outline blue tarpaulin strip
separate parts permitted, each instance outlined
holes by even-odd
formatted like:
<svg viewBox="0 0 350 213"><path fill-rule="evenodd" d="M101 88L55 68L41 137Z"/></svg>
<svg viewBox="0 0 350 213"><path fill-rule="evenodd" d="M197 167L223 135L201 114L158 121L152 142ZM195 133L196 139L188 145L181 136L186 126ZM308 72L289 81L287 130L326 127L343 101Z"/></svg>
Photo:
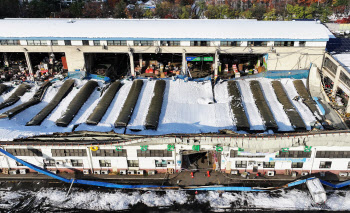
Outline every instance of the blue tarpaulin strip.
<svg viewBox="0 0 350 213"><path fill-rule="evenodd" d="M320 180L322 184L323 184L330 187L335 188L341 188L347 186L349 186L350 184L350 180L340 183L336 184L333 184L323 180Z"/></svg>
<svg viewBox="0 0 350 213"><path fill-rule="evenodd" d="M313 97L313 98L317 104L320 110L322 115L323 115L327 114L325 113L325 109L323 107L319 102L317 97Z"/></svg>

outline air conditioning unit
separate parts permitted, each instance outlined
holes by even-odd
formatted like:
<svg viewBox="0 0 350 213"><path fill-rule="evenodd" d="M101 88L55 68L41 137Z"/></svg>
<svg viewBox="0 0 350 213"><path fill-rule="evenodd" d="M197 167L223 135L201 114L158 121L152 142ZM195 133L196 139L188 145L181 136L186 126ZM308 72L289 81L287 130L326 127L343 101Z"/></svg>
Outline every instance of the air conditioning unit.
<svg viewBox="0 0 350 213"><path fill-rule="evenodd" d="M155 175L156 171L155 173L155 170L149 170L148 173L148 175Z"/></svg>
<svg viewBox="0 0 350 213"><path fill-rule="evenodd" d="M144 173L144 171L142 170L137 170L135 171L137 175L143 175Z"/></svg>
<svg viewBox="0 0 350 213"><path fill-rule="evenodd" d="M307 172L303 172L302 171L301 176L306 176L310 174Z"/></svg>
<svg viewBox="0 0 350 213"><path fill-rule="evenodd" d="M101 170L94 170L94 174L101 174Z"/></svg>
<svg viewBox="0 0 350 213"><path fill-rule="evenodd" d="M263 163L262 162L258 162L257 166L258 164L258 167L262 167L263 165Z"/></svg>
<svg viewBox="0 0 350 213"><path fill-rule="evenodd" d="M128 170L127 173L129 175L134 175L135 174L134 170Z"/></svg>
<svg viewBox="0 0 350 213"><path fill-rule="evenodd" d="M64 165L64 161L62 160L57 160L56 163L58 165Z"/></svg>
<svg viewBox="0 0 350 213"><path fill-rule="evenodd" d="M297 172L293 171L291 173L292 178L293 177L297 177Z"/></svg>
<svg viewBox="0 0 350 213"><path fill-rule="evenodd" d="M20 169L20 174L26 174L26 172L27 174L26 169Z"/></svg>
<svg viewBox="0 0 350 213"><path fill-rule="evenodd" d="M239 173L239 171L237 170L232 170L231 173L233 175L238 175Z"/></svg>
<svg viewBox="0 0 350 213"><path fill-rule="evenodd" d="M17 170L11 170L10 169L9 174L13 175L16 175L17 174Z"/></svg>
<svg viewBox="0 0 350 213"><path fill-rule="evenodd" d="M108 175L109 174L109 170L103 170L102 169L101 174Z"/></svg>
<svg viewBox="0 0 350 213"><path fill-rule="evenodd" d="M348 175L348 173L346 172L340 172L339 175L341 177L347 177Z"/></svg>
<svg viewBox="0 0 350 213"><path fill-rule="evenodd" d="M84 169L83 172L83 174L88 175L86 174L90 174L90 170L88 169Z"/></svg>
<svg viewBox="0 0 350 213"><path fill-rule="evenodd" d="M268 171L267 174L267 176L275 176L275 171Z"/></svg>
<svg viewBox="0 0 350 213"><path fill-rule="evenodd" d="M120 172L120 175L126 175L127 173L127 171L125 170L120 170L119 174Z"/></svg>

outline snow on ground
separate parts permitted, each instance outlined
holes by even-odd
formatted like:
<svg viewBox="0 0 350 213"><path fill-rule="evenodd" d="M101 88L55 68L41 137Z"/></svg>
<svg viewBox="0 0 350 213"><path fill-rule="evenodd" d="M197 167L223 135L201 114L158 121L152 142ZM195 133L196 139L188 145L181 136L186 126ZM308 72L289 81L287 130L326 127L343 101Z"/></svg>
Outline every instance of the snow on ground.
<svg viewBox="0 0 350 213"><path fill-rule="evenodd" d="M293 79L281 79L281 82L289 98L296 109L299 113L302 118L303 119L306 126L307 130L311 130L311 126L310 123L316 121L316 120L313 114L309 109L302 101L303 100L299 100L297 101L292 99L296 96L300 96L299 95L296 90L293 83Z"/></svg>
<svg viewBox="0 0 350 213"><path fill-rule="evenodd" d="M143 130L144 128L145 121L147 116L149 107L152 99L154 95L154 89L156 81L152 81L144 80L142 89L139 95L139 97L132 116L128 125L127 128L128 129L126 133L128 133L132 134L132 130L131 132L130 129L135 130Z"/></svg>
<svg viewBox="0 0 350 213"><path fill-rule="evenodd" d="M255 101L252 93L250 88L249 81L247 80L237 80L238 83L242 98L243 105L246 112L250 127L251 130L263 130L265 129L263 120L262 119L260 115L260 113L255 103Z"/></svg>
<svg viewBox="0 0 350 213"><path fill-rule="evenodd" d="M191 208L196 209L200 212L212 211L239 210L250 211L259 210L277 210L286 211L317 210L321 212L326 211L350 211L350 192L341 190L328 192L328 199L324 205L316 205L307 191L303 191L296 189L288 190L272 193L261 192L257 193L247 192L206 192L197 194L193 197L184 191L167 191L164 193L151 192L151 191L145 193L137 191L129 193L118 190L107 192L93 190L85 191L81 191L73 187L72 192L67 196L66 190L62 189L43 188L36 192L27 190L23 191L0 190L0 210L8 210L19 207L23 209L49 209L53 211L62 212L66 210L116 211L121 210L132 210L137 208L136 204L142 204L146 207L153 207L170 208L175 206L177 210L182 209L181 205L185 205L185 209Z"/></svg>
<svg viewBox="0 0 350 213"><path fill-rule="evenodd" d="M270 79L265 78L260 80L261 85L264 95L265 98L272 112L276 122L279 128L279 131L293 131L294 129L291 124L289 119L283 108L283 106L278 100L273 88L271 84L271 79Z"/></svg>
<svg viewBox="0 0 350 213"><path fill-rule="evenodd" d="M230 99L227 88L227 82L221 81L214 86L215 95L213 92L211 81L202 82L186 81L178 79L176 81L168 80L166 86L161 114L157 131L151 130L144 130L144 123L153 94L155 81L144 80L144 84L133 114L127 128L126 133L149 135L157 135L175 133L198 133L217 132L222 129L235 129L235 120L230 108ZM58 132L70 132L76 126L76 131L84 130L97 131L114 131L118 133L124 133L126 128L116 129L114 124L123 106L130 89L133 82L126 80L122 81L123 86L119 90L101 121L97 126L92 126L85 124L86 120L101 99L101 93L96 88L70 124L66 127L58 127L55 123L63 114L72 100L87 81L87 80L76 80L76 86L72 90L43 122L40 126L24 126L30 120L43 108L47 105L56 94L63 82L57 81L47 91L42 102L23 111L11 119L0 119L0 140L13 140L14 138ZM248 119L251 126L251 130L263 130L264 126L263 122L254 100L249 85L250 80L238 80L244 106L248 115ZM278 125L280 130L285 131L291 131L293 130L289 121L274 93L269 79L258 78L262 85L266 98ZM300 101L292 101L296 108L300 113L306 124L308 129L310 129L310 123L316 120L310 110ZM291 100L298 95L294 87L292 79L280 79L288 95ZM0 111L2 113L24 102L28 101L39 87L36 85L22 97L20 101L14 105ZM13 90L1 96L1 99L6 100L16 89L15 87ZM137 129L142 131L134 132L130 129ZM103 87L103 83L100 81L98 86Z"/></svg>

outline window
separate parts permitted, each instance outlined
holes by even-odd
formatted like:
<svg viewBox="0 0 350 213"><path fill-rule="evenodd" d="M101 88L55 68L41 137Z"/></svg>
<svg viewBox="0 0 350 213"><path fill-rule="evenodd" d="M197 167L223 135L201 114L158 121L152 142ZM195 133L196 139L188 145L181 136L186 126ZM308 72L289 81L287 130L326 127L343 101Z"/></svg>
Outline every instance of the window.
<svg viewBox="0 0 350 213"><path fill-rule="evenodd" d="M77 160L71 160L71 165L74 167L83 167L83 160L81 159Z"/></svg>
<svg viewBox="0 0 350 213"><path fill-rule="evenodd" d="M303 168L303 162L292 162L291 168Z"/></svg>
<svg viewBox="0 0 350 213"><path fill-rule="evenodd" d="M92 156L94 157L95 156L99 156L106 157L104 156L113 157L127 157L127 154L126 149L121 149L123 150L118 151L115 149L99 149L99 150L92 152Z"/></svg>
<svg viewBox="0 0 350 213"><path fill-rule="evenodd" d="M329 70L335 75L337 71L337 65L330 60L329 58L325 58L324 63L324 65L323 66L327 68Z"/></svg>
<svg viewBox="0 0 350 213"><path fill-rule="evenodd" d="M16 161L16 165L19 166L25 166L23 164Z"/></svg>
<svg viewBox="0 0 350 213"><path fill-rule="evenodd" d="M293 151L289 150L288 152L284 152L280 151L278 155L278 156L275 157L277 158L310 158L311 156L311 152L299 151Z"/></svg>
<svg viewBox="0 0 350 213"><path fill-rule="evenodd" d="M51 149L52 156L55 157L73 156L78 156L80 157L87 156L86 150L84 149Z"/></svg>
<svg viewBox="0 0 350 213"><path fill-rule="evenodd" d="M165 160L160 160L162 161L156 160L155 161L155 166L158 167L167 167L167 161Z"/></svg>
<svg viewBox="0 0 350 213"><path fill-rule="evenodd" d="M139 161L137 160L127 160L128 167L139 167Z"/></svg>
<svg viewBox="0 0 350 213"><path fill-rule="evenodd" d="M40 149L36 149L30 148L32 149L7 149L6 151L15 156L43 156L43 155Z"/></svg>
<svg viewBox="0 0 350 213"><path fill-rule="evenodd" d="M93 40L94 47L95 46L100 46L100 41L98 40Z"/></svg>
<svg viewBox="0 0 350 213"><path fill-rule="evenodd" d="M127 42L124 40L108 40L107 43L108 46L127 46Z"/></svg>
<svg viewBox="0 0 350 213"><path fill-rule="evenodd" d="M109 160L99 160L100 167L111 167L111 161Z"/></svg>
<svg viewBox="0 0 350 213"><path fill-rule="evenodd" d="M154 46L154 42L149 40L145 40L139 41L140 40L135 40L134 42L134 46Z"/></svg>
<svg viewBox="0 0 350 213"><path fill-rule="evenodd" d="M321 161L320 164L319 168L331 168L331 166L332 162L330 161Z"/></svg>
<svg viewBox="0 0 350 213"><path fill-rule="evenodd" d="M267 41L248 41L248 46L267 46Z"/></svg>
<svg viewBox="0 0 350 213"><path fill-rule="evenodd" d="M301 47L305 47L306 41L299 41L299 46Z"/></svg>
<svg viewBox="0 0 350 213"><path fill-rule="evenodd" d="M294 41L275 41L274 44L274 46L294 46Z"/></svg>
<svg viewBox="0 0 350 213"><path fill-rule="evenodd" d="M140 157L172 157L172 151L164 150L147 150L145 151L137 150L137 156Z"/></svg>
<svg viewBox="0 0 350 213"><path fill-rule="evenodd" d="M51 45L54 46L58 46L58 40L51 40Z"/></svg>
<svg viewBox="0 0 350 213"><path fill-rule="evenodd" d="M236 161L235 164L236 168L247 168L247 161Z"/></svg>
<svg viewBox="0 0 350 213"><path fill-rule="evenodd" d="M89 46L89 40L82 40L82 44L85 46Z"/></svg>
<svg viewBox="0 0 350 213"><path fill-rule="evenodd" d="M20 44L19 40L0 40L0 45L20 45Z"/></svg>
<svg viewBox="0 0 350 213"><path fill-rule="evenodd" d="M190 46L209 46L210 42L208 41L191 41L190 44Z"/></svg>
<svg viewBox="0 0 350 213"><path fill-rule="evenodd" d="M161 41L161 45L164 46L180 46L180 41Z"/></svg>
<svg viewBox="0 0 350 213"><path fill-rule="evenodd" d="M220 46L240 46L241 42L239 41L220 41Z"/></svg>
<svg viewBox="0 0 350 213"><path fill-rule="evenodd" d="M71 46L71 40L64 40L65 45L67 46Z"/></svg>
<svg viewBox="0 0 350 213"><path fill-rule="evenodd" d="M27 40L27 45L32 46L34 46L47 45L47 41L45 40Z"/></svg>
<svg viewBox="0 0 350 213"><path fill-rule="evenodd" d="M350 151L317 151L316 154L316 158L350 158Z"/></svg>
<svg viewBox="0 0 350 213"><path fill-rule="evenodd" d="M51 159L47 160L46 160L44 164L45 165L50 167L54 167L56 165L55 160Z"/></svg>
<svg viewBox="0 0 350 213"><path fill-rule="evenodd" d="M275 162L263 162L263 168L275 168Z"/></svg>

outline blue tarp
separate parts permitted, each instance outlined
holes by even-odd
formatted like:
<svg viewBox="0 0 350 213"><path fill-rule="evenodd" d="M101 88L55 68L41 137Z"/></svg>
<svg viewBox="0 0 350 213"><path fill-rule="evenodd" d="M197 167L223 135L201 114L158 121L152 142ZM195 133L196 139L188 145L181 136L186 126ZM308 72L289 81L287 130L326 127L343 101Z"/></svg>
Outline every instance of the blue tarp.
<svg viewBox="0 0 350 213"><path fill-rule="evenodd" d="M94 74L87 73L86 78L87 79L91 80L90 79L102 80L106 82L107 83L111 81L112 80L108 77Z"/></svg>
<svg viewBox="0 0 350 213"><path fill-rule="evenodd" d="M323 107L319 102L317 97L313 97L313 98L317 104L320 110L322 115L323 115L327 114L325 113L325 109Z"/></svg>
<svg viewBox="0 0 350 213"><path fill-rule="evenodd" d="M268 71L264 72L254 75L248 76L249 79L249 77L262 77L274 79L288 78L299 79L303 79L307 78L309 74L309 70L282 70L280 71ZM244 78L247 77L247 76L242 77Z"/></svg>

